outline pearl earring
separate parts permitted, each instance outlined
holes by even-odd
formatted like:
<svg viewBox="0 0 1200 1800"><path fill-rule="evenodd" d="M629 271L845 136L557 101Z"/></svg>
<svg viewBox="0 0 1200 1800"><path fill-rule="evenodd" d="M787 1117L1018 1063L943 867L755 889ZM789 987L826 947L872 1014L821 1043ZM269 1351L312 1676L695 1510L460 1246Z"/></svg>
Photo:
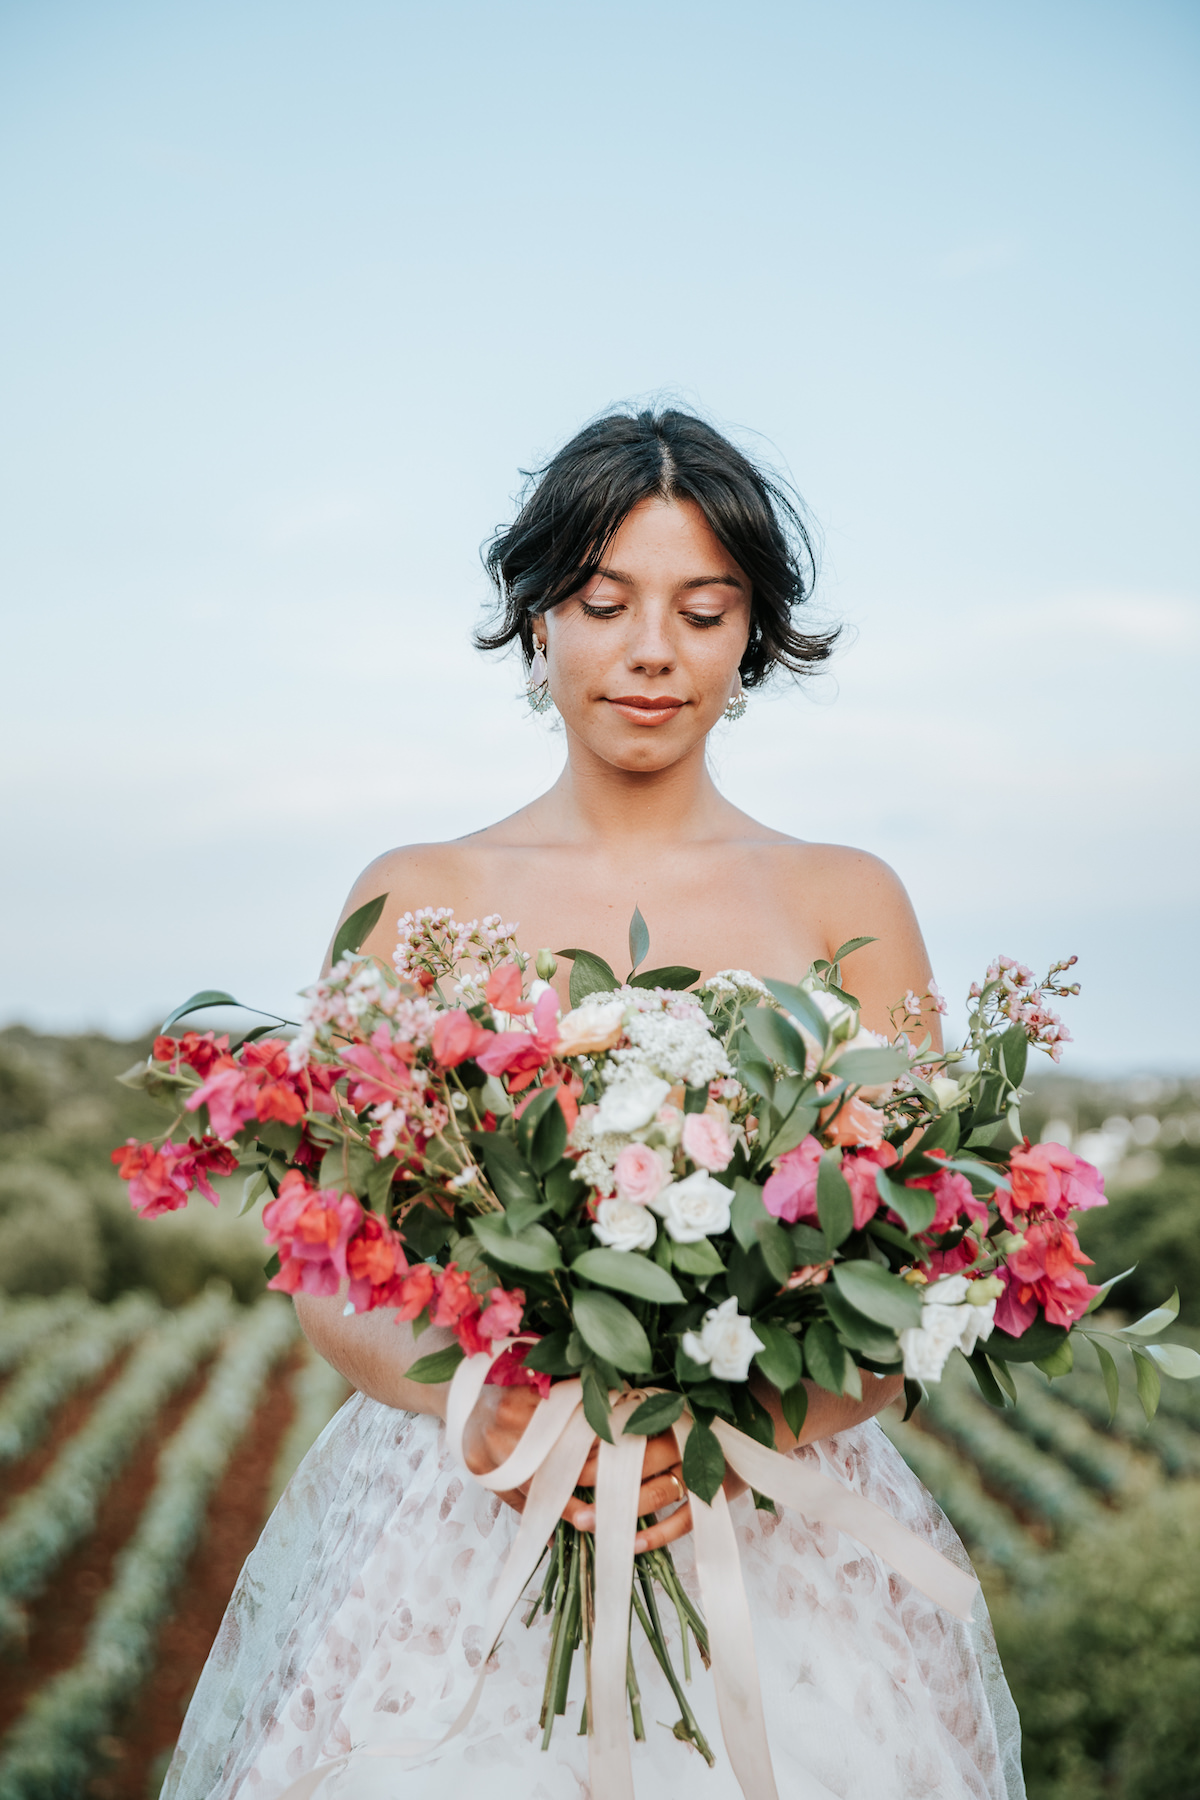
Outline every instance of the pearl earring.
<svg viewBox="0 0 1200 1800"><path fill-rule="evenodd" d="M539 714L553 706L553 699L549 689L547 661L542 643L536 643L527 679L527 699L532 712Z"/></svg>
<svg viewBox="0 0 1200 1800"><path fill-rule="evenodd" d="M748 702L739 672L736 682L736 686L727 703L723 715L727 722L736 722L744 716L748 706Z"/></svg>

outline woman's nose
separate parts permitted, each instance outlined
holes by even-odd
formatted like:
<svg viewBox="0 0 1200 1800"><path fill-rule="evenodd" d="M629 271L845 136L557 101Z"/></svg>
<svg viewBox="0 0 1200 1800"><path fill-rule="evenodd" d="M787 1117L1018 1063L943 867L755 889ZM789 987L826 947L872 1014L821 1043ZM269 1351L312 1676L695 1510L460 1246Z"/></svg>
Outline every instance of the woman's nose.
<svg viewBox="0 0 1200 1800"><path fill-rule="evenodd" d="M665 620L650 613L644 613L635 620L627 651L627 661L630 668L651 676L663 674L675 666L676 659L674 647Z"/></svg>

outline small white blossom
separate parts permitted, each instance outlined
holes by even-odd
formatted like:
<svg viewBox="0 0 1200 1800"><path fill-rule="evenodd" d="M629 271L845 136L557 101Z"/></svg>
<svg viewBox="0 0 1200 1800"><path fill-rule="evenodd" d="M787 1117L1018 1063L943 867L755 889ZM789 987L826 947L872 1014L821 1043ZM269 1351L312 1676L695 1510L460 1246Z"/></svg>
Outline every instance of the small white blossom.
<svg viewBox="0 0 1200 1800"><path fill-rule="evenodd" d="M640 1062L622 1069L618 1078L605 1089L594 1122L594 1130L597 1135L608 1133L629 1133L649 1124L667 1097L671 1085L644 1063Z"/></svg>
<svg viewBox="0 0 1200 1800"><path fill-rule="evenodd" d="M706 1170L702 1169L662 1189L650 1204L663 1218L668 1235L677 1243L690 1243L729 1230L732 1193Z"/></svg>
<svg viewBox="0 0 1200 1800"><path fill-rule="evenodd" d="M970 1283L965 1275L943 1277L923 1290L921 1325L900 1331L899 1336L906 1378L924 1381L940 1381L948 1356L956 1347L969 1356L977 1342L988 1338L993 1328L996 1300L993 1296L984 1305L972 1304L968 1299Z"/></svg>
<svg viewBox="0 0 1200 1800"><path fill-rule="evenodd" d="M723 1380L746 1381L753 1357L764 1347L754 1332L749 1318L738 1313L736 1298L732 1297L706 1314L700 1333L684 1332L681 1342L684 1352L693 1362L710 1365L713 1374Z"/></svg>

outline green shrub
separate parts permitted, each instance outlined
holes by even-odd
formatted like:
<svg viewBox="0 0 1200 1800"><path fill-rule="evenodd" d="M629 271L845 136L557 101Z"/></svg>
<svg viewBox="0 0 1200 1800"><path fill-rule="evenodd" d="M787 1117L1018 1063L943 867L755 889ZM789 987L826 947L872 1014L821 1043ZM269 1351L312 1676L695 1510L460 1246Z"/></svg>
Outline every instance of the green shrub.
<svg viewBox="0 0 1200 1800"><path fill-rule="evenodd" d="M70 1287L82 1288L92 1295L99 1294L104 1284L105 1258L102 1236L91 1200L80 1183L56 1167L34 1157L22 1157L0 1166L0 1289L10 1294L49 1295Z"/></svg>
<svg viewBox="0 0 1200 1800"><path fill-rule="evenodd" d="M1163 1168L1151 1183L1125 1190L1117 1189L1110 1197L1109 1206L1088 1212L1080 1221L1079 1238L1084 1251L1095 1260L1100 1278L1106 1278L1137 1262L1136 1272L1116 1289L1112 1298L1122 1309L1136 1315L1162 1302L1178 1286L1181 1298L1181 1320L1200 1325L1200 1153L1192 1146L1180 1146L1163 1151Z"/></svg>
<svg viewBox="0 0 1200 1800"><path fill-rule="evenodd" d="M1022 1721L1025 1772L1032 1800L1200 1800L1200 1483L1167 1483L1127 1510L1101 1518L1044 1563L1043 1583L1034 1595L1014 1589L991 1598L997 1638Z"/></svg>

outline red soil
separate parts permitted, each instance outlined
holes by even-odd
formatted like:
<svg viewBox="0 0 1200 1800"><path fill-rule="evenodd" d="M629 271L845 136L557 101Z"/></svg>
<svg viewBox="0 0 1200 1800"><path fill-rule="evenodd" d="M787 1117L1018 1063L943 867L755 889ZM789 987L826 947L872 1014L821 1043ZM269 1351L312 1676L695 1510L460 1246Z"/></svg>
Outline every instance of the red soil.
<svg viewBox="0 0 1200 1800"><path fill-rule="evenodd" d="M71 1394L54 1413L51 1427L32 1449L13 1466L6 1467L0 1476L0 1512L40 1479L65 1441L73 1435L83 1423L97 1400L125 1368L131 1348L121 1351L96 1379Z"/></svg>

